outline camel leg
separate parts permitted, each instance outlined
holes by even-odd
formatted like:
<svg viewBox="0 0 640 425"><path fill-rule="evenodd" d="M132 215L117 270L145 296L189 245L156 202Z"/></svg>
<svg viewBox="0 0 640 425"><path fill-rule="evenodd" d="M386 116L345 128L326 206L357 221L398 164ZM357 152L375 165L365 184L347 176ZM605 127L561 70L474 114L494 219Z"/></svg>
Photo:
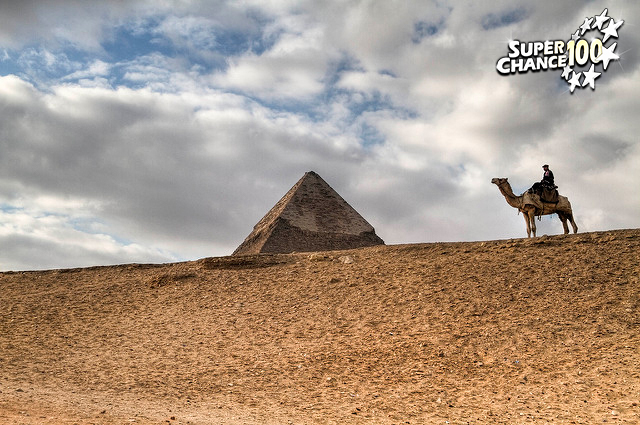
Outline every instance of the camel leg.
<svg viewBox="0 0 640 425"><path fill-rule="evenodd" d="M536 235L536 228L535 221L534 210L520 210L523 212L523 216L526 224L527 234L529 238L533 236L534 238Z"/></svg>
<svg viewBox="0 0 640 425"><path fill-rule="evenodd" d="M569 230L567 222L567 215L563 213L559 212L557 214L562 223L564 231L564 234L568 234L569 232Z"/></svg>
<svg viewBox="0 0 640 425"><path fill-rule="evenodd" d="M568 218L573 228L574 235L576 232L577 234L578 228L578 227L574 220L573 215L574 214L570 213L568 214Z"/></svg>
<svg viewBox="0 0 640 425"><path fill-rule="evenodd" d="M535 214L535 210L532 210L528 212L528 214L529 220L531 224L531 230L534 238L535 236L536 238L536 233Z"/></svg>
<svg viewBox="0 0 640 425"><path fill-rule="evenodd" d="M530 238L531 236L531 227L530 225L528 213L525 211L523 211L523 215L526 225L527 237Z"/></svg>

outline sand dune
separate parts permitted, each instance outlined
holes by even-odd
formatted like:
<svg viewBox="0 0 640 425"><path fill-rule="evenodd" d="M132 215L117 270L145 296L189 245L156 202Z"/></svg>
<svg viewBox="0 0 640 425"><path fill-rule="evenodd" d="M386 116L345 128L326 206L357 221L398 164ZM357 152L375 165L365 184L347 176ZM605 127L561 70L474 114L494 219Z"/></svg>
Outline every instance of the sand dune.
<svg viewBox="0 0 640 425"><path fill-rule="evenodd" d="M131 265L37 272L0 273L0 424L290 424L343 424L640 423L640 229L560 236L481 242L381 246L348 251L214 258L168 265Z"/></svg>

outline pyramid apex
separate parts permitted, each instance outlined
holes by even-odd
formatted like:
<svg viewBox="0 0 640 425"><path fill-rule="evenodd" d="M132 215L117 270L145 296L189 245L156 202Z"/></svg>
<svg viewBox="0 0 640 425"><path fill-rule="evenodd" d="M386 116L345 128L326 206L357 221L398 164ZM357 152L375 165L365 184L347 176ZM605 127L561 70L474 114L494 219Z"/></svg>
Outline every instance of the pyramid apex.
<svg viewBox="0 0 640 425"><path fill-rule="evenodd" d="M315 171L308 171L298 181L255 226L253 230L240 246L234 251L234 255L243 254L304 252L326 250L346 249L385 244L376 234L374 228L325 181Z"/></svg>

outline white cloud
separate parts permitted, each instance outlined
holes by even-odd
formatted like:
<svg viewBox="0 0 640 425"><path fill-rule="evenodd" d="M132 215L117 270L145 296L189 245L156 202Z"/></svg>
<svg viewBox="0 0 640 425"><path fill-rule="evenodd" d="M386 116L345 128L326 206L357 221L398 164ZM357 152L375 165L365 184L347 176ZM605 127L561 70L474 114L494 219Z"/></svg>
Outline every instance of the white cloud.
<svg viewBox="0 0 640 425"><path fill-rule="evenodd" d="M174 16L170 16L164 19L156 30L156 32L169 36L173 42L179 45L185 43L189 44L191 48L199 50L204 49L206 50L216 48L217 42L215 33L216 27L216 23L207 18L195 16L180 17Z"/></svg>
<svg viewBox="0 0 640 425"><path fill-rule="evenodd" d="M336 84L338 87L369 94L378 92L382 94L391 96L396 103L401 104L405 102L409 91L409 81L404 78L398 78L388 74L383 74L374 72L358 71L347 71L342 74L340 79Z"/></svg>
<svg viewBox="0 0 640 425"><path fill-rule="evenodd" d="M112 66L111 64L102 61L102 60L97 59L90 63L86 69L76 71L64 77L63 80L74 80L87 79L91 78L109 76Z"/></svg>
<svg viewBox="0 0 640 425"><path fill-rule="evenodd" d="M308 30L298 34L286 34L281 36L276 44L268 51L260 55L250 52L230 60L229 68L213 77L212 82L216 85L244 92L269 99L290 99L303 100L320 93L324 88L323 79L326 73L328 61L332 58L332 52L328 52L322 49L322 33L318 28Z"/></svg>
<svg viewBox="0 0 640 425"><path fill-rule="evenodd" d="M130 244L119 242L109 235L86 231L91 229L76 229L73 223L79 218L70 216L50 215L34 210L18 210L4 211L0 209L0 270L42 269L55 268L82 267L105 264L128 262L132 259L149 262L165 262L177 259L168 253L136 244Z"/></svg>
<svg viewBox="0 0 640 425"><path fill-rule="evenodd" d="M61 73L67 73L77 69L82 65L71 60L63 53L55 53L45 48L29 48L23 50L18 57L17 62L33 80L43 80L50 73L54 74Z"/></svg>

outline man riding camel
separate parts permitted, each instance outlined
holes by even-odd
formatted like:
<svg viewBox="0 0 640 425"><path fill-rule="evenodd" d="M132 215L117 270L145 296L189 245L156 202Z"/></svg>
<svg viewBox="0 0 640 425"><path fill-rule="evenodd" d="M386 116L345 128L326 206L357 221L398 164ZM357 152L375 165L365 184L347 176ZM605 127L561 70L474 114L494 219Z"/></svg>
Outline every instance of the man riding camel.
<svg viewBox="0 0 640 425"><path fill-rule="evenodd" d="M543 177L540 183L545 187L550 189L554 189L558 187L556 186L555 185L553 172L549 169L549 165L547 164L546 164L542 167L544 171L543 176Z"/></svg>
<svg viewBox="0 0 640 425"><path fill-rule="evenodd" d="M540 182L536 182L529 190L530 193L534 193L540 196L544 202L557 202L557 186L555 185L553 172L549 169L549 165L546 164L542 167L544 171L542 180Z"/></svg>

